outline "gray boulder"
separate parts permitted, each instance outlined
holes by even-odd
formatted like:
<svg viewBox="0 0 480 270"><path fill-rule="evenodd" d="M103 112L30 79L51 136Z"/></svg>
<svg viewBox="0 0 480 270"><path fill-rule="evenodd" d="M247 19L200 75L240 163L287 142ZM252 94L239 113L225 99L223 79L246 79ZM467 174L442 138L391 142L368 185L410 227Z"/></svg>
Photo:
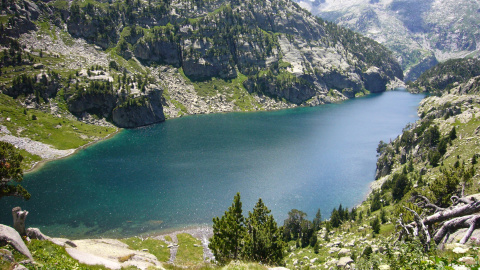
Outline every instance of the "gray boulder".
<svg viewBox="0 0 480 270"><path fill-rule="evenodd" d="M352 258L351 260L351 257L348 256L340 258L336 265L338 266L336 267L343 268L350 264L354 262Z"/></svg>
<svg viewBox="0 0 480 270"><path fill-rule="evenodd" d="M23 241L20 235L14 228L1 224L0 225L0 244L3 245L8 244L10 245L22 254L26 256L31 260L33 260L33 258L29 250Z"/></svg>

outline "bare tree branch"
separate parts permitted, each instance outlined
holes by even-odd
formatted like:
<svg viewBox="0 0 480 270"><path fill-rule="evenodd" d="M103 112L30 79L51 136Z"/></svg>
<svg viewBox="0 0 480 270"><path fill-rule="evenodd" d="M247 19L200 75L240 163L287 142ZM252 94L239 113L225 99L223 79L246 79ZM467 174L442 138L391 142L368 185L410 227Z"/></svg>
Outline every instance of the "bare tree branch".
<svg viewBox="0 0 480 270"><path fill-rule="evenodd" d="M429 208L433 210L434 210L434 212L444 211L445 209L446 208L442 208L430 202L430 200L426 197L422 195L415 195L413 198L414 202L415 201L418 199L424 200L422 201L417 203L417 206L424 208Z"/></svg>
<svg viewBox="0 0 480 270"><path fill-rule="evenodd" d="M422 219L418 214L417 212L413 210L408 207L404 206L404 208L411 212L414 216L414 220L417 226L416 225L415 230L414 232L419 236L421 241L424 246L425 251L428 251L430 246L431 238L429 231L428 233L428 228L424 223Z"/></svg>

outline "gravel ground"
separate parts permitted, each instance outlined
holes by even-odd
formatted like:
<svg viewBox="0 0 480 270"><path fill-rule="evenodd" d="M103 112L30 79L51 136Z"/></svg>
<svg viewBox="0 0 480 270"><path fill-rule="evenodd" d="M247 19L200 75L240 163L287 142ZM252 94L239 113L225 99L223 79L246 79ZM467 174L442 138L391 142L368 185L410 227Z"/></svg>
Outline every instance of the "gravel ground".
<svg viewBox="0 0 480 270"><path fill-rule="evenodd" d="M4 141L12 144L18 148L23 149L30 153L37 155L46 160L55 159L67 156L73 154L75 151L75 149L61 150L56 149L49 145L23 137L17 137L12 135L0 133L0 141Z"/></svg>

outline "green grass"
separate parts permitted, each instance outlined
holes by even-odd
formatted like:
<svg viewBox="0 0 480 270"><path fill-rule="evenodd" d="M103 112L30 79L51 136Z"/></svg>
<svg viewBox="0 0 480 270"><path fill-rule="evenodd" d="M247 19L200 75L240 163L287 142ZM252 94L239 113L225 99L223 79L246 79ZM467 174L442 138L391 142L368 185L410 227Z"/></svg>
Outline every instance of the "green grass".
<svg viewBox="0 0 480 270"><path fill-rule="evenodd" d="M26 110L21 106L19 102L8 96L0 93L0 111L1 115L10 117L11 121L2 120L0 124L6 126L14 136L27 137L33 140L39 141L53 146L59 150L77 148L88 143L106 136L115 132L116 128L98 126L86 124L76 120L69 119L65 117L59 118L48 113L43 112L39 110L30 109ZM34 114L38 120L31 120Z"/></svg>
<svg viewBox="0 0 480 270"><path fill-rule="evenodd" d="M22 170L25 171L26 171L32 168L33 165L37 162L41 161L42 159L40 156L32 154L23 149L19 149L20 154L22 155L23 159L21 166Z"/></svg>
<svg viewBox="0 0 480 270"><path fill-rule="evenodd" d="M74 40L69 33L68 33L64 31L60 31L60 37L65 44L65 45L69 46L73 46L75 42L74 41Z"/></svg>
<svg viewBox="0 0 480 270"><path fill-rule="evenodd" d="M202 97L213 97L219 94L226 95L226 102L233 102L237 106L238 110L245 111L252 111L259 105L256 101L248 92L243 85L243 81L247 80L247 76L240 73L239 72L236 78L230 80L226 80L219 78L214 77L208 80L202 81L191 81L184 73L182 69L179 69L180 73L185 80L191 83L194 87L197 94Z"/></svg>
<svg viewBox="0 0 480 270"><path fill-rule="evenodd" d="M183 233L181 234L177 234L178 244L179 245L175 261L175 264L184 266L185 267L191 267L202 264L204 263L203 258L203 248L201 245L201 241L195 238L189 234Z"/></svg>
<svg viewBox="0 0 480 270"><path fill-rule="evenodd" d="M39 33L46 34L50 36L53 40L56 40L57 38L56 34L54 30L52 30L52 28L48 20L43 20L45 21L38 21L37 24L39 27Z"/></svg>
<svg viewBox="0 0 480 270"><path fill-rule="evenodd" d="M9 18L13 17L15 15L11 14L6 14L8 15L0 15L0 23L4 24L4 27L8 22Z"/></svg>
<svg viewBox="0 0 480 270"><path fill-rule="evenodd" d="M391 224L385 224L381 225L380 230L380 235L387 237L391 235L395 232L395 224L393 223L389 223Z"/></svg>
<svg viewBox="0 0 480 270"><path fill-rule="evenodd" d="M166 241L172 242L172 240L171 236L167 235L164 237Z"/></svg>
<svg viewBox="0 0 480 270"><path fill-rule="evenodd" d="M141 73L141 74L145 73L145 71L143 67L136 61L132 59L128 60L128 61L124 58L116 53L116 47L114 48L108 49L107 52L111 58L112 60L116 61L118 65L125 68L129 71L133 73Z"/></svg>
<svg viewBox="0 0 480 270"><path fill-rule="evenodd" d="M240 262L233 262L220 269L225 270L265 270L269 268L264 265L262 265L258 263Z"/></svg>
<svg viewBox="0 0 480 270"><path fill-rule="evenodd" d="M124 239L120 240L125 243L132 249L136 250L140 250L147 249L149 253L155 255L159 261L163 262L167 262L170 257L170 251L167 246L167 245L164 241L148 238L144 240L140 238L136 237Z"/></svg>
<svg viewBox="0 0 480 270"><path fill-rule="evenodd" d="M171 98L171 102L175 105L176 108L180 109L180 116L185 115L183 114L188 114L188 110L187 109L183 104L176 100L172 99Z"/></svg>
<svg viewBox="0 0 480 270"><path fill-rule="evenodd" d="M58 9L64 10L68 10L69 8L69 2L64 0L56 0L56 1L49 3L49 4Z"/></svg>

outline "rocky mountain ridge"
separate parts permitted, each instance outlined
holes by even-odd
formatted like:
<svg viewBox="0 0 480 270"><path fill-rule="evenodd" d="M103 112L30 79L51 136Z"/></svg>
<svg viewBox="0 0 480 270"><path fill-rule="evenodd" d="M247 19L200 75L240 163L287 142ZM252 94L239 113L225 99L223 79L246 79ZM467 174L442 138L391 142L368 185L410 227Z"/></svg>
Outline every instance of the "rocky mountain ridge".
<svg viewBox="0 0 480 270"><path fill-rule="evenodd" d="M7 18L16 13L19 19L9 21L6 26L6 37L15 37L7 33L22 33L29 29L39 30L33 19L43 18L44 22L48 19L46 32L68 30L66 34L83 39L103 49L112 49L124 59L109 61L128 73L138 73L123 66L117 62L135 61L142 72L150 73L154 65L168 65L174 68L181 68L183 73L190 82L208 81L215 77L227 81L238 78L242 74L248 77L242 80L242 90L247 90L250 96L257 94L286 100L286 102L299 105L315 97L322 102L329 102L325 95L332 88L343 92L349 98L366 89L372 92L384 91L389 80L402 77L399 66L383 47L354 33L310 16L292 2L273 1L264 3L260 6L255 1L238 3L234 2L214 1L202 5L183 1L150 3L146 6L139 2L133 3L125 2L113 4L68 2L58 0L50 2L27 2L24 6L11 3L4 12ZM70 110L76 114L97 108L92 100L80 100L75 93L68 96L78 103L93 103L82 107L69 103ZM49 48L25 38L20 38L23 47L29 44L31 50L43 50L48 54ZM88 80L108 81L113 82L114 76L111 71L103 77L87 76ZM100 100L106 105L108 111L101 111L102 117L111 112L112 102L118 105L119 101ZM149 78L161 90L166 91L158 80ZM122 86L115 85L114 97L122 91ZM276 17L269 16L274 12L278 13ZM75 84L78 77L69 81ZM29 23L30 28L22 28ZM7 85L6 93L11 92ZM140 87L133 82L134 88ZM104 62L101 69L106 69ZM128 98L129 93L123 93Z"/></svg>
<svg viewBox="0 0 480 270"><path fill-rule="evenodd" d="M51 118L77 119L89 124L108 126L107 120L118 127L132 128L159 122L184 115L220 112L266 110L325 104L386 90L403 79L400 66L388 50L376 42L353 32L313 16L291 1L219 1L193 2L184 0L143 2L127 0L114 2L53 0L49 1L7 0L2 2L0 17L0 89L4 95L12 96L16 103L15 111L23 110L25 116L32 117L35 111L51 114ZM49 137L35 138L32 134L39 134L15 119L3 123L13 135L47 143ZM98 134L91 138L105 136Z"/></svg>
<svg viewBox="0 0 480 270"><path fill-rule="evenodd" d="M453 58L459 58L478 54L478 45L480 38L480 33L477 27L471 27L480 24L479 12L480 8L478 1L462 0L458 1L448 0L431 0L427 1L407 0L363 0L345 1L323 0L319 1L297 0L299 4L316 15L363 34L375 40L391 49L401 64L404 71L406 80L414 80L424 71L438 63Z"/></svg>

